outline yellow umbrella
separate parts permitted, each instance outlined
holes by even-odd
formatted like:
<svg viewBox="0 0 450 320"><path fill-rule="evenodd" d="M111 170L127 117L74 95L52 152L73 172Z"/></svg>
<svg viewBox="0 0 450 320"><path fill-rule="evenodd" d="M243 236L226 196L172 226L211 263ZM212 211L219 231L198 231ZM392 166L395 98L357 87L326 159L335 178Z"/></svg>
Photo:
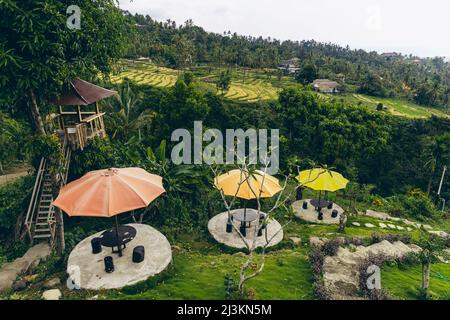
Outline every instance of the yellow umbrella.
<svg viewBox="0 0 450 320"><path fill-rule="evenodd" d="M263 172L258 170L250 174L246 171L236 169L215 178L214 184L216 188L223 191L225 195L232 196L247 200L259 198L270 198L282 190L282 188L279 183L278 179Z"/></svg>
<svg viewBox="0 0 450 320"><path fill-rule="evenodd" d="M340 173L321 168L315 168L317 169L306 170L301 172L297 178L301 185L317 191L327 191L334 192L341 189L345 188L349 181L340 174Z"/></svg>

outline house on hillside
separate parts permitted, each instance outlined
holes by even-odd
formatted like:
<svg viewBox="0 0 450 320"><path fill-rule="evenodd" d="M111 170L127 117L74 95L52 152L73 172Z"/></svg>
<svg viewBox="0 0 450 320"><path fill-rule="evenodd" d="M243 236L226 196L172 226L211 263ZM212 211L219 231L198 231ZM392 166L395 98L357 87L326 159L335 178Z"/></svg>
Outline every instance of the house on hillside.
<svg viewBox="0 0 450 320"><path fill-rule="evenodd" d="M341 92L340 91L340 86L337 82L327 79L316 79L312 84L315 91L323 93L333 94Z"/></svg>
<svg viewBox="0 0 450 320"><path fill-rule="evenodd" d="M388 59L400 57L401 55L399 53L395 52L385 52L387 53L382 53L381 56Z"/></svg>
<svg viewBox="0 0 450 320"><path fill-rule="evenodd" d="M291 75L296 73L300 70L299 65L300 58L293 58L293 59L285 60L283 60L278 68L279 70L283 71L283 74L287 75Z"/></svg>

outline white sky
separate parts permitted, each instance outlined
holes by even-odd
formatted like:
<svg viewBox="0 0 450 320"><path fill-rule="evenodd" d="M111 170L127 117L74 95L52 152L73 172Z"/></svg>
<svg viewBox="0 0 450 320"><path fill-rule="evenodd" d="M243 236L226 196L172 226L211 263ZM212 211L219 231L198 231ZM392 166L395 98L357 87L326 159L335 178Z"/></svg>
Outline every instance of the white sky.
<svg viewBox="0 0 450 320"><path fill-rule="evenodd" d="M283 40L304 40L313 39L323 42L331 42L357 49L374 50L381 52L395 51L407 54L411 53L421 56L443 56L450 57L450 0L444 0L246 0L132 0L119 0L121 8L135 13L146 14L157 20L173 19L179 24L190 18L198 25L209 31L217 32L230 31L245 35L271 37Z"/></svg>

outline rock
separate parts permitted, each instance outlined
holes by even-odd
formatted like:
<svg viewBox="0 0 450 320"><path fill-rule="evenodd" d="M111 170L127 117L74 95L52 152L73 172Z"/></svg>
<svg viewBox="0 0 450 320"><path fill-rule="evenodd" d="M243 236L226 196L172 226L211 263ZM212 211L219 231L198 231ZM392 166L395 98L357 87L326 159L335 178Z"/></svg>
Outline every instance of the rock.
<svg viewBox="0 0 450 320"><path fill-rule="evenodd" d="M417 224L414 222L410 221L407 219L402 219L402 222L406 224L407 225L411 226L415 226Z"/></svg>
<svg viewBox="0 0 450 320"><path fill-rule="evenodd" d="M372 217L383 220L387 220L390 217L389 214L383 212L379 212L371 210L366 210L366 215Z"/></svg>
<svg viewBox="0 0 450 320"><path fill-rule="evenodd" d="M449 234L443 231L436 231L428 230L428 233L433 234L445 239L449 238L450 236Z"/></svg>
<svg viewBox="0 0 450 320"><path fill-rule="evenodd" d="M42 286L45 289L51 289L56 287L61 284L61 282L59 278L53 278L44 282Z"/></svg>
<svg viewBox="0 0 450 320"><path fill-rule="evenodd" d="M387 225L383 223L379 223L379 226L384 229L387 228Z"/></svg>
<svg viewBox="0 0 450 320"><path fill-rule="evenodd" d="M25 289L26 289L27 285L27 281L23 280L15 281L11 288L14 291L21 291Z"/></svg>
<svg viewBox="0 0 450 320"><path fill-rule="evenodd" d="M395 225L391 224L388 224L388 227L391 229L397 229Z"/></svg>
<svg viewBox="0 0 450 320"><path fill-rule="evenodd" d="M365 226L368 228L375 228L376 226L370 223L366 223Z"/></svg>
<svg viewBox="0 0 450 320"><path fill-rule="evenodd" d="M32 275L28 275L23 277L23 281L24 279L27 283L31 283L33 282L37 279L39 275L38 274L34 274Z"/></svg>
<svg viewBox="0 0 450 320"><path fill-rule="evenodd" d="M60 300L60 299L62 296L61 291L58 289L52 289L43 292L42 297L45 300Z"/></svg>
<svg viewBox="0 0 450 320"><path fill-rule="evenodd" d="M326 241L322 241L324 240L318 237L310 237L309 242L311 247L312 246L323 246L325 242Z"/></svg>
<svg viewBox="0 0 450 320"><path fill-rule="evenodd" d="M405 230L405 228L401 226L396 226L398 230Z"/></svg>
<svg viewBox="0 0 450 320"><path fill-rule="evenodd" d="M361 225L360 223L356 222L352 222L352 225L358 227L362 226Z"/></svg>
<svg viewBox="0 0 450 320"><path fill-rule="evenodd" d="M290 237L290 239L293 243L295 245L300 245L301 243L301 238L297 237Z"/></svg>
<svg viewBox="0 0 450 320"><path fill-rule="evenodd" d="M359 285L359 266L361 261L372 255L383 254L390 258L400 258L411 252L417 252L421 250L420 248L406 245L400 242L391 243L385 240L381 242L367 247L362 246L347 248L340 247L335 256L327 256L324 261L323 269L323 273L324 284L330 299L336 300L349 299L354 299L358 297Z"/></svg>
<svg viewBox="0 0 450 320"><path fill-rule="evenodd" d="M27 251L23 257L19 258L14 261L10 263L6 263L0 270L0 292L2 292L11 289L15 281L19 275L24 274L28 272L34 268L43 260L47 258L50 254L51 250L48 244L41 243L32 247Z"/></svg>
<svg viewBox="0 0 450 320"><path fill-rule="evenodd" d="M414 230L410 227L406 227L407 231L411 232L412 231Z"/></svg>
<svg viewBox="0 0 450 320"><path fill-rule="evenodd" d="M423 225L423 229L424 228L428 230L433 230L432 226L428 225Z"/></svg>

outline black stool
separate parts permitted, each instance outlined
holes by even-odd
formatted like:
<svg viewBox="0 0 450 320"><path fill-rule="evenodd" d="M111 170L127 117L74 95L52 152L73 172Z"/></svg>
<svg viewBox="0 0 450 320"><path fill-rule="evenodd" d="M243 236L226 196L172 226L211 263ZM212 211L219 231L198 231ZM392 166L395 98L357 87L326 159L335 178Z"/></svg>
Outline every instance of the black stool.
<svg viewBox="0 0 450 320"><path fill-rule="evenodd" d="M318 216L318 220L323 220L324 219L323 214L323 212L319 211Z"/></svg>
<svg viewBox="0 0 450 320"><path fill-rule="evenodd" d="M108 256L104 258L105 270L105 272L110 273L114 272L114 267L113 258L110 256Z"/></svg>
<svg viewBox="0 0 450 320"><path fill-rule="evenodd" d="M304 201L303 204L302 208L305 210L308 209L308 205L307 201Z"/></svg>
<svg viewBox="0 0 450 320"><path fill-rule="evenodd" d="M91 241L92 252L93 254L97 254L101 252L102 252L101 238L93 238Z"/></svg>
<svg viewBox="0 0 450 320"><path fill-rule="evenodd" d="M226 227L226 233L232 233L232 224L230 220L228 220Z"/></svg>
<svg viewBox="0 0 450 320"><path fill-rule="evenodd" d="M333 218L337 218L338 214L338 211L337 210L333 210L332 213L331 217Z"/></svg>
<svg viewBox="0 0 450 320"><path fill-rule="evenodd" d="M331 202L329 202L327 208L331 210L333 207L333 203Z"/></svg>
<svg viewBox="0 0 450 320"><path fill-rule="evenodd" d="M144 261L145 255L145 248L142 246L138 246L134 248L132 257L132 261L135 263L140 263Z"/></svg>
<svg viewBox="0 0 450 320"><path fill-rule="evenodd" d="M247 228L245 224L246 223L241 223L240 227L240 231L243 236L246 237L247 233Z"/></svg>

